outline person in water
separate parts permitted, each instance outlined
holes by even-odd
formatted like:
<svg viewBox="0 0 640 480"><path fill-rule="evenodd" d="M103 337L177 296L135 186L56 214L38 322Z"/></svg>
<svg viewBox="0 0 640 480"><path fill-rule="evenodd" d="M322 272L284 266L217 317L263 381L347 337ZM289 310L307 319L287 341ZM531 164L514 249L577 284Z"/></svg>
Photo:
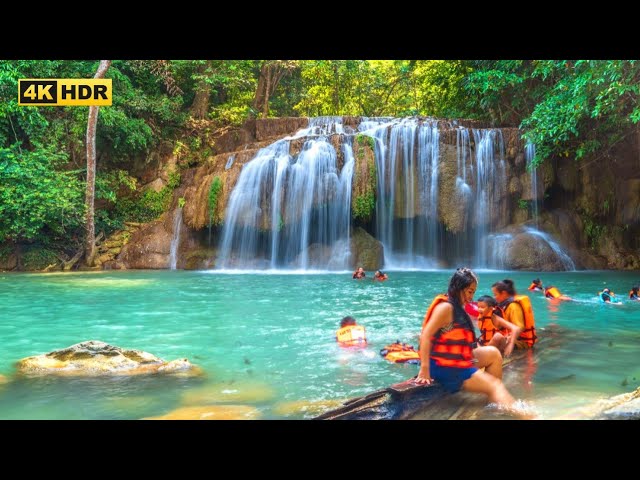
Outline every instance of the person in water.
<svg viewBox="0 0 640 480"><path fill-rule="evenodd" d="M352 278L355 279L361 279L366 277L366 274L363 268L364 267L360 267L353 273Z"/></svg>
<svg viewBox="0 0 640 480"><path fill-rule="evenodd" d="M377 270L374 275L373 280L376 281L384 281L388 279L388 275L385 273L379 270Z"/></svg>
<svg viewBox="0 0 640 480"><path fill-rule="evenodd" d="M509 279L497 282L492 285L492 291L500 309L503 313L502 317L509 322L515 325L521 329L521 333L516 340L515 347L519 349L531 348L535 343L537 338L535 332L535 322L529 296L517 294L513 280Z"/></svg>
<svg viewBox="0 0 640 480"><path fill-rule="evenodd" d="M336 332L336 339L339 345L343 347L347 347L366 346L367 343L365 327L357 324L356 320L350 316L345 316L340 323L340 327Z"/></svg>
<svg viewBox="0 0 640 480"><path fill-rule="evenodd" d="M502 373L502 358L496 347L477 347L477 354L472 350L475 339L474 329L469 316L464 310L464 306L473 299L478 283L477 277L469 268L458 268L450 279L447 295L438 295L431 304L424 319L421 335L419 351L421 362L420 370L414 382L429 385L435 380L451 393L461 390L486 394L491 401L509 408L513 405L514 399L501 381ZM474 367L474 355L477 361ZM478 370L484 366L484 371Z"/></svg>
<svg viewBox="0 0 640 480"><path fill-rule="evenodd" d="M629 299L632 300L640 301L640 293L639 295L640 286L636 285L637 286L633 286L632 289L629 293Z"/></svg>
<svg viewBox="0 0 640 480"><path fill-rule="evenodd" d="M571 297L564 295L559 291L557 287L550 285L544 289L544 294L546 298L558 300L573 300Z"/></svg>
<svg viewBox="0 0 640 480"><path fill-rule="evenodd" d="M604 290L599 294L602 301L606 303L617 302L617 298L615 294L608 288L604 288Z"/></svg>
<svg viewBox="0 0 640 480"><path fill-rule="evenodd" d="M498 309L496 300L490 296L486 295L481 297L477 300L478 312L478 326L481 334L478 343L481 346L491 346L495 347L506 357L510 356L515 345L515 341L523 330L500 316L502 312Z"/></svg>
<svg viewBox="0 0 640 480"><path fill-rule="evenodd" d="M528 290L533 291L541 291L545 290L540 279L538 278L537 278L533 280L531 284L528 288Z"/></svg>

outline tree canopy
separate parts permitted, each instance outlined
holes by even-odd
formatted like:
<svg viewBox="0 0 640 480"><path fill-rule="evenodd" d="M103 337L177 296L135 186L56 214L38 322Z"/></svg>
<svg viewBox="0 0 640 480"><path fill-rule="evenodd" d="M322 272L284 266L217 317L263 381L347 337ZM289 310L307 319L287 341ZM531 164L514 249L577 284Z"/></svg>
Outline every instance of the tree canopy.
<svg viewBox="0 0 640 480"><path fill-rule="evenodd" d="M551 157L578 159L604 151L628 135L640 120L640 65L637 61L553 60L464 61L456 60L130 60L113 62L106 76L113 79L114 106L101 108L97 131L96 231L111 232L127 220L145 221L162 212L180 176L177 171L161 193L140 188L137 166L163 147L173 149L183 168L196 162L198 157L190 153L207 148L201 139L217 128L241 124L250 117L343 115L370 116L424 116L480 119L496 126L520 126L526 139L536 144L536 163ZM82 194L86 178L85 137L88 107L20 107L17 103L18 78L91 78L99 65L97 60L0 61L0 242L42 243L59 241L66 246L82 243L82 219L85 213Z"/></svg>

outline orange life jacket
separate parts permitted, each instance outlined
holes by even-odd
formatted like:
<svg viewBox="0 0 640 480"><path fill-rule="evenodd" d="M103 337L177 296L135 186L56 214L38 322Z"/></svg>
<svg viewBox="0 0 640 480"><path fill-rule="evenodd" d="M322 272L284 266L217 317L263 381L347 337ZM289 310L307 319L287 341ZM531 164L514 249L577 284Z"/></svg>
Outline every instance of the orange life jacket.
<svg viewBox="0 0 640 480"><path fill-rule="evenodd" d="M528 347L532 347L535 343L537 339L535 332L535 322L530 299L527 295L515 295L499 305L500 309L504 312L506 312L508 306L512 303L517 303L522 308L525 325L517 340L524 341ZM501 317L506 318L504 314Z"/></svg>
<svg viewBox="0 0 640 480"><path fill-rule="evenodd" d="M545 296L551 298L558 298L562 296L562 295L559 291L555 286L551 286L545 289Z"/></svg>
<svg viewBox="0 0 640 480"><path fill-rule="evenodd" d="M350 346L361 345L366 344L365 327L358 325L349 325L339 329L336 333L336 338L341 346Z"/></svg>
<svg viewBox="0 0 640 480"><path fill-rule="evenodd" d="M488 316L478 317L478 325L481 335L478 341L483 345L487 345L491 340L496 333L500 333L505 336L507 336L508 332L506 328L499 329L495 326L492 320L493 314L493 310ZM498 309L501 314L502 312Z"/></svg>
<svg viewBox="0 0 640 480"><path fill-rule="evenodd" d="M415 350L413 346L403 343L397 342L386 346L380 350L380 353L385 359L394 363L420 363L420 358L419 353Z"/></svg>
<svg viewBox="0 0 640 480"><path fill-rule="evenodd" d="M528 287L528 290L542 290L541 286L537 284L533 283Z"/></svg>
<svg viewBox="0 0 640 480"><path fill-rule="evenodd" d="M463 311L458 312L454 306L453 323L452 327L449 331L438 330L431 340L432 344L430 358L434 360L437 365L445 367L462 368L468 368L472 366L473 355L472 350L472 345L475 341L475 334L468 315ZM423 321L422 332L432 316L433 310L439 304L443 302L448 302L448 296L441 294L436 297L428 309Z"/></svg>

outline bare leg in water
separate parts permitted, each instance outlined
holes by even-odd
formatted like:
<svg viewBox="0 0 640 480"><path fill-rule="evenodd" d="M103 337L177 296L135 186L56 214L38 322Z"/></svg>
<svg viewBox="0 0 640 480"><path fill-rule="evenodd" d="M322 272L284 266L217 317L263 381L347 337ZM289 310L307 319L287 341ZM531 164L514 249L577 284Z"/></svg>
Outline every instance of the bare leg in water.
<svg viewBox="0 0 640 480"><path fill-rule="evenodd" d="M534 417L533 413L523 411L514 407L515 400L508 391L502 381L489 373L479 370L463 383L463 390L476 393L482 393L486 395L491 403L495 403L519 416L521 419L530 419Z"/></svg>

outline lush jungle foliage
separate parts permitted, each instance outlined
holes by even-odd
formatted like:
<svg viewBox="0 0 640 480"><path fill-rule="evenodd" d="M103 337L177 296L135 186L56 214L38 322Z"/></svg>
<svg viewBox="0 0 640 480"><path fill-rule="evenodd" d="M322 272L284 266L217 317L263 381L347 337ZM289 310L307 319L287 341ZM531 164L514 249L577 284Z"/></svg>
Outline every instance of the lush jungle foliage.
<svg viewBox="0 0 640 480"><path fill-rule="evenodd" d="M160 151L174 151L182 169L197 162L209 139L221 127L240 124L250 117L341 115L386 116L424 115L451 118L458 117L482 119L496 126L520 126L528 140L535 143L538 163L551 156L578 159L604 151L630 133L640 119L640 64L636 61L423 61L315 60L295 61L259 60L139 61L114 61L106 76L113 79L114 106L101 108L97 132L96 232L110 233L125 221L147 221L161 214L181 176L175 171L162 191L145 190L141 184L141 172ZM73 251L82 242L84 209L86 107L18 107L17 102L17 82L19 78L93 77L98 61L29 61L0 61L0 243L35 244Z"/></svg>

